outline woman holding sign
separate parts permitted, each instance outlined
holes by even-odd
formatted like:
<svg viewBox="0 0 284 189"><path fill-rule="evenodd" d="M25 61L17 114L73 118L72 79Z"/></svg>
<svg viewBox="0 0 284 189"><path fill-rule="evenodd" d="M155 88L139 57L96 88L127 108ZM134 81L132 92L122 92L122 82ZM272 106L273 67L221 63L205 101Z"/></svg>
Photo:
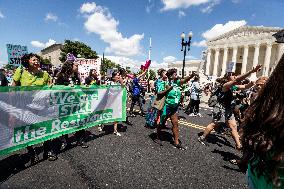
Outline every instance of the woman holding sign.
<svg viewBox="0 0 284 189"><path fill-rule="evenodd" d="M21 59L22 65L17 68L14 74L13 79L13 86L39 86L51 84L51 78L47 72L40 69L39 58L39 56L35 54L31 53L29 54L25 54ZM45 150L44 155L48 157L49 160L56 160L57 158L51 147L50 141L46 141L44 144L44 148ZM31 163L33 164L39 160L39 159L33 147L31 146L27 146L28 153L31 159Z"/></svg>
<svg viewBox="0 0 284 189"><path fill-rule="evenodd" d="M111 81L110 80L109 85L121 85L123 87L125 86L124 82L119 72L115 70L115 72L114 70L112 74ZM118 122L114 122L114 129L113 134L115 135L120 136L122 135L118 132L117 128L118 124Z"/></svg>

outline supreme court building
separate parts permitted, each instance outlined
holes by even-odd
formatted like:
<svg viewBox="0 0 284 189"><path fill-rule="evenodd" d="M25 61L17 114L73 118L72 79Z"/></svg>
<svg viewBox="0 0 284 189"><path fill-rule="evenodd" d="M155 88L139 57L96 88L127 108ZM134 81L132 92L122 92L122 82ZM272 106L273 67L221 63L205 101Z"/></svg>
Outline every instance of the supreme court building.
<svg viewBox="0 0 284 189"><path fill-rule="evenodd" d="M205 67L205 71L206 75L211 76L220 77L225 74L228 62L236 62L235 69L236 74L242 74L250 70L258 64L262 65L262 71L256 75L254 75L251 77L268 76L271 74L277 63L284 51L284 44L276 43L276 39L272 35L281 30L281 28L270 27L256 26L242 26L208 41L207 42L207 47L208 45Z"/></svg>

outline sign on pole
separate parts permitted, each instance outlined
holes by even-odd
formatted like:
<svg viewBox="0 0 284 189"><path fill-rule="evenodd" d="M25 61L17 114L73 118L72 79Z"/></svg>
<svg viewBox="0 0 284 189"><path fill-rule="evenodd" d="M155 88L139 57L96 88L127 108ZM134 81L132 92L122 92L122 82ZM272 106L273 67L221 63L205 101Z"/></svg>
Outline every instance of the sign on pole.
<svg viewBox="0 0 284 189"><path fill-rule="evenodd" d="M78 69L81 82L82 83L84 84L85 82L86 76L87 78L91 69L95 69L97 72L98 76L100 76L100 72L101 60L100 58L96 59L81 59L79 58L74 61L78 63Z"/></svg>
<svg viewBox="0 0 284 189"><path fill-rule="evenodd" d="M10 44L5 45L7 46L8 60L8 64L15 66L20 66L21 64L21 60L22 56L28 53L27 46L16 45Z"/></svg>
<svg viewBox="0 0 284 189"><path fill-rule="evenodd" d="M235 72L236 66L236 62L229 62L227 68L226 73L231 72Z"/></svg>

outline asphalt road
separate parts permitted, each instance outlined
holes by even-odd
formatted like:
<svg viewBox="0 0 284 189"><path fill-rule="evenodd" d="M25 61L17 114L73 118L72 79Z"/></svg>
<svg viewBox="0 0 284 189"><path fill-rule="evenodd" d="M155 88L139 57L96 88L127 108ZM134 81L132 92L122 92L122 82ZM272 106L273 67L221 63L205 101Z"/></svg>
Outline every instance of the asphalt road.
<svg viewBox="0 0 284 189"><path fill-rule="evenodd" d="M182 152L171 145L172 135L171 130L163 130L163 146L160 146L152 141L155 136L155 130L144 128L145 119L139 115L129 120L134 124L131 126L123 123L120 128L122 136L116 136L111 133L111 125L106 125L103 132L100 132L95 128L90 129L88 144L89 148L85 149L75 146L63 152L58 155L59 159L54 162L44 160L30 167L27 161L23 151L0 159L0 188L187 188L191 189L208 188L212 189L227 188L235 188L239 189L246 188L246 179L245 174L241 173L235 165L230 164L229 160L240 155L233 149L234 144L230 136L213 133L209 139L209 146L203 146L197 140L198 135L207 124L212 120L209 115L211 110L205 110L201 107L201 112L204 117L189 117L181 112L179 121L180 129L180 138L187 150ZM39 145L37 149L40 154L41 149Z"/></svg>

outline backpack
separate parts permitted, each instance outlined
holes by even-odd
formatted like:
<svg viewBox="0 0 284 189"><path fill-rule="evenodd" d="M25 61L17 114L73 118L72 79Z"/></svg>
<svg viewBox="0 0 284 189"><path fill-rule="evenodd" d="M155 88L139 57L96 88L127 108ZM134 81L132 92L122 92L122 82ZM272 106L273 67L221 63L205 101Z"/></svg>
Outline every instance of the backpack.
<svg viewBox="0 0 284 189"><path fill-rule="evenodd" d="M225 96L224 94L226 93L222 92L222 87L220 86L216 89L215 89L208 100L208 105L209 107L213 107L217 105L218 103L223 104L224 102Z"/></svg>
<svg viewBox="0 0 284 189"><path fill-rule="evenodd" d="M141 91L141 87L138 81L136 84L134 80L132 82L132 88L131 92L132 90L132 95L135 96L140 96Z"/></svg>

